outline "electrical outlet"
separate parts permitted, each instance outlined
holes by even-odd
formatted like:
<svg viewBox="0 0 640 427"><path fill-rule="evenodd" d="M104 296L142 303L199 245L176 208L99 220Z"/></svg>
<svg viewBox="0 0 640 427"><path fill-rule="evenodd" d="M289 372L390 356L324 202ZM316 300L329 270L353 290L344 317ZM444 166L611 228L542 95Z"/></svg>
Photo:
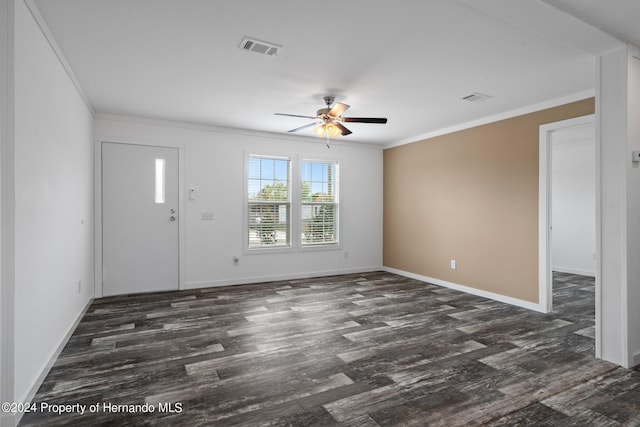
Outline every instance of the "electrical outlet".
<svg viewBox="0 0 640 427"><path fill-rule="evenodd" d="M450 260L450 267L453 271L454 270L457 268L456 260Z"/></svg>
<svg viewBox="0 0 640 427"><path fill-rule="evenodd" d="M77 286L78 288L77 289L78 293L81 293L82 289L82 281L80 281L82 280L78 281Z"/></svg>
<svg viewBox="0 0 640 427"><path fill-rule="evenodd" d="M349 253L348 251L344 251L344 256L345 260L347 258L349 258Z"/></svg>

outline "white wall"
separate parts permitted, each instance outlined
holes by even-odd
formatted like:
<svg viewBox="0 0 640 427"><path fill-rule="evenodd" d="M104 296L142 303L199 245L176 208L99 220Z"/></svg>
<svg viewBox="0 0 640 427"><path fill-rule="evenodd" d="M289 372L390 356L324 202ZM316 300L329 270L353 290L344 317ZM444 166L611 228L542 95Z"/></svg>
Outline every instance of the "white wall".
<svg viewBox="0 0 640 427"><path fill-rule="evenodd" d="M13 64L13 1L5 0L0 0L0 58L0 402L14 402L13 385L13 302L14 278L13 249L14 245L13 232L13 134L13 94L13 76L11 64ZM0 411L0 426L13 425L13 417L9 414Z"/></svg>
<svg viewBox="0 0 640 427"><path fill-rule="evenodd" d="M184 287L190 288L372 270L382 268L382 147L340 141L332 143L329 150L321 139L306 139L187 125L122 117L99 116L95 123L96 144L105 141L168 145L180 146L184 155L184 181L181 186L186 194L188 188L196 188L197 200L184 200L184 274ZM337 160L340 164L341 218L342 223L341 246L339 250L251 254L243 254L244 194L243 171L245 153L283 155ZM214 212L214 221L201 221L201 212ZM238 266L233 263L233 256L241 258ZM96 289L99 296L99 284Z"/></svg>
<svg viewBox="0 0 640 427"><path fill-rule="evenodd" d="M586 275L596 277L596 219L595 190L596 186L595 165L595 130L593 125L568 128L554 131L551 135L552 154L551 158L552 212L552 263L554 271Z"/></svg>
<svg viewBox="0 0 640 427"><path fill-rule="evenodd" d="M93 117L24 3L16 0L15 32L15 275L15 401L26 401L34 386L92 296L93 288L93 141L92 131ZM80 293L77 282L81 282Z"/></svg>
<svg viewBox="0 0 640 427"><path fill-rule="evenodd" d="M596 286L596 333L601 339L596 341L596 356L627 367L640 363L640 315L635 305L640 298L640 242L640 167L632 162L631 154L633 150L640 150L640 131L637 121L640 110L640 69L634 56L640 56L640 49L633 46L624 46L598 57L597 115L599 119L596 133L599 156L597 171L600 177L597 206L601 220L598 236L601 252L599 263L599 286Z"/></svg>
<svg viewBox="0 0 640 427"><path fill-rule="evenodd" d="M640 96L640 57L640 48L633 46L628 46L628 79L627 102L628 113L627 132L628 150L627 154L628 176L627 202L628 236L629 251L627 255L629 276L629 282L626 301L628 316L628 349L630 365L640 364L640 311L637 305L640 300L640 171L640 163L629 162L630 152L635 151L640 151Z"/></svg>

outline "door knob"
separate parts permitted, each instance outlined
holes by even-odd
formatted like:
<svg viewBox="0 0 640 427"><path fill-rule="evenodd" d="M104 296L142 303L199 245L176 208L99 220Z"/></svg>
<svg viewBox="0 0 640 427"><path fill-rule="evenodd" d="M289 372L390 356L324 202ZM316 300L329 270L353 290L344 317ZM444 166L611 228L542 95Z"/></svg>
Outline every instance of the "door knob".
<svg viewBox="0 0 640 427"><path fill-rule="evenodd" d="M171 215L169 219L169 220L173 222L173 221L177 220L176 219L175 215Z"/></svg>
<svg viewBox="0 0 640 427"><path fill-rule="evenodd" d="M176 210L174 209L170 209L170 214L175 214L176 212Z"/></svg>

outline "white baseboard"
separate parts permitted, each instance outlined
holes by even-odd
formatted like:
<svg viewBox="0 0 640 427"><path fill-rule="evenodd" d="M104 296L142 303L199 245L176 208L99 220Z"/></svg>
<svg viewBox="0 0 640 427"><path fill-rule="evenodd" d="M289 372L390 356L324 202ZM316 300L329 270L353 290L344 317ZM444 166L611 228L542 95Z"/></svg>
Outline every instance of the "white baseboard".
<svg viewBox="0 0 640 427"><path fill-rule="evenodd" d="M581 275L585 276L594 277L596 276L596 272L594 271L577 269L568 267L554 266L552 268L553 271L564 273Z"/></svg>
<svg viewBox="0 0 640 427"><path fill-rule="evenodd" d="M210 281L192 282L188 282L184 289L199 289L203 288L260 283L284 280L293 280L344 274L353 274L380 271L384 270L382 266L375 266L371 267L322 271L276 275L269 275L253 276L230 279L225 279Z"/></svg>
<svg viewBox="0 0 640 427"><path fill-rule="evenodd" d="M17 401L26 403L32 401L41 385L66 345L90 306L95 299L90 298L67 331L65 335L41 372L25 396ZM23 413L15 413L15 425L17 425L22 417Z"/></svg>
<svg viewBox="0 0 640 427"><path fill-rule="evenodd" d="M420 275L388 267L383 267L383 270L392 273L429 283L448 288L479 296L512 305L539 312L545 313L544 308L539 303L535 303L511 297L458 284L438 279Z"/></svg>

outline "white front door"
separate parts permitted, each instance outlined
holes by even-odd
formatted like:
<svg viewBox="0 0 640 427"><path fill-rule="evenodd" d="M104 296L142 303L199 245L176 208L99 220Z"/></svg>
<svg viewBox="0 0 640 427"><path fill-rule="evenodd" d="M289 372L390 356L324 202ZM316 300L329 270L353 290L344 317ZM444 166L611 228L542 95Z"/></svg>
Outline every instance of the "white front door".
<svg viewBox="0 0 640 427"><path fill-rule="evenodd" d="M135 145L102 142L102 268L103 296L158 291L175 290L179 288L178 148Z"/></svg>

